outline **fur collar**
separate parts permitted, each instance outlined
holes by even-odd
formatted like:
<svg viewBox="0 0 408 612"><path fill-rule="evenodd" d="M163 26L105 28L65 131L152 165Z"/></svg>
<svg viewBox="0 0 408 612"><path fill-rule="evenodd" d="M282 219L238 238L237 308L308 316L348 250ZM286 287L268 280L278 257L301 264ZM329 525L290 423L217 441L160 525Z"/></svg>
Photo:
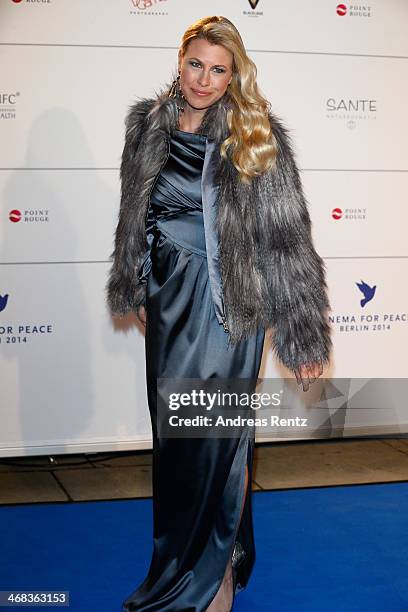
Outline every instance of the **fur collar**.
<svg viewBox="0 0 408 612"><path fill-rule="evenodd" d="M231 98L227 90L224 95L216 102L207 108L197 132L198 133L207 135L208 140L212 140L218 143L222 142L229 136L229 128L227 118L227 112L232 107ZM150 111L148 114L149 127L163 130L172 136L177 128L178 129L178 112L176 100L168 97L169 85L167 85L157 94L156 99L144 100L150 103Z"/></svg>

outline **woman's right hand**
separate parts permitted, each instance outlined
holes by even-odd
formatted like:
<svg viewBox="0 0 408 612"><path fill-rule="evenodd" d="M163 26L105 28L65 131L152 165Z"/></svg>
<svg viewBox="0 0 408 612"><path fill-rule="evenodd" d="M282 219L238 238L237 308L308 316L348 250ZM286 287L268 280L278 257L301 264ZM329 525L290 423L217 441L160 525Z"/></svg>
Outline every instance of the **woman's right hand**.
<svg viewBox="0 0 408 612"><path fill-rule="evenodd" d="M142 305L141 305L138 310L138 311L137 315L142 324L146 327L146 311L144 306Z"/></svg>
<svg viewBox="0 0 408 612"><path fill-rule="evenodd" d="M297 382L298 385L302 384L303 390L304 392L308 391L310 386L316 379L322 375L323 371L323 365L319 362L314 362L316 363L304 364L302 365L294 371L296 376Z"/></svg>

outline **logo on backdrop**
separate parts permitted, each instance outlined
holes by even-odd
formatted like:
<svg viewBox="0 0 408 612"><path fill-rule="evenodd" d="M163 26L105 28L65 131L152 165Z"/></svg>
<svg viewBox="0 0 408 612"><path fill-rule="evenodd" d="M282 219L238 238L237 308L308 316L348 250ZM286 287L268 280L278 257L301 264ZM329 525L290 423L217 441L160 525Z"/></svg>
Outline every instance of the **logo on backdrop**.
<svg viewBox="0 0 408 612"><path fill-rule="evenodd" d="M366 123L367 120L377 120L377 99L351 98L336 98L332 97L327 99L326 100L326 118L333 120L340 120L345 121L346 125L349 129L355 129L358 121Z"/></svg>
<svg viewBox="0 0 408 612"><path fill-rule="evenodd" d="M51 0L25 0L27 2L25 3L36 4L50 4L51 2ZM21 3L23 0L12 0L13 3Z"/></svg>
<svg viewBox="0 0 408 612"><path fill-rule="evenodd" d="M21 213L19 210L15 209L14 209L10 211L9 216L9 220L15 223L19 222L21 219Z"/></svg>
<svg viewBox="0 0 408 612"><path fill-rule="evenodd" d="M376 289L376 284L372 287L368 285L368 284L361 280L361 282L356 284L364 296L360 301L361 308L362 307L363 307L369 302L373 299Z"/></svg>
<svg viewBox="0 0 408 612"><path fill-rule="evenodd" d="M0 295L0 312L1 312L6 308L8 300L9 295L7 294L6 294L3 296Z"/></svg>
<svg viewBox="0 0 408 612"><path fill-rule="evenodd" d="M367 208L345 208L344 210L338 207L332 209L331 215L334 220L351 221L356 221L365 220L367 217Z"/></svg>
<svg viewBox="0 0 408 612"><path fill-rule="evenodd" d="M377 285L370 284L363 280L354 284L356 294L360 308L352 313L335 314L329 315L329 321L337 331L345 333L353 333L379 331L386 332L392 331L396 326L405 324L408 319L407 312L394 312L384 311L380 304L377 311L362 313L361 309L371 302L378 302Z"/></svg>
<svg viewBox="0 0 408 612"><path fill-rule="evenodd" d="M20 95L20 92L9 92L7 93L0 93L0 119L16 119L16 111L18 99Z"/></svg>
<svg viewBox="0 0 408 612"><path fill-rule="evenodd" d="M129 14L140 15L168 15L168 12L164 10L166 6L166 3L170 0L131 0L131 5L137 10L131 10Z"/></svg>
<svg viewBox="0 0 408 612"><path fill-rule="evenodd" d="M2 321L0 323L0 345L13 345L23 343L25 344L35 337L45 337L45 336L53 333L53 325L45 323L36 324L32 323L9 324ZM0 312L5 311L9 301L9 294L0 295Z"/></svg>
<svg viewBox="0 0 408 612"><path fill-rule="evenodd" d="M248 0L251 9L250 11L246 10L243 10L243 15L248 16L254 17L258 17L263 15L263 11L256 10L260 0Z"/></svg>
<svg viewBox="0 0 408 612"><path fill-rule="evenodd" d="M352 4L348 6L345 4L337 4L336 9L337 15L344 17L344 16L353 17L371 17L371 7L368 5L360 5Z"/></svg>
<svg viewBox="0 0 408 612"><path fill-rule="evenodd" d="M38 223L49 222L49 209L35 210L24 210L24 213L17 209L14 209L9 212L9 220L14 223L22 222L31 223Z"/></svg>

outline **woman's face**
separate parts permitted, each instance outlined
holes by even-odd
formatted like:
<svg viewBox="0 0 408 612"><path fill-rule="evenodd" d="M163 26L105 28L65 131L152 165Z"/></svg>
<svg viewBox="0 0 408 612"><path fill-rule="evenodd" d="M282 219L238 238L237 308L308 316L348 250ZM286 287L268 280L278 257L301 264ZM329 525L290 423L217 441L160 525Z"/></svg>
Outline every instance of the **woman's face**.
<svg viewBox="0 0 408 612"><path fill-rule="evenodd" d="M184 57L179 56L180 87L188 103L195 109L204 109L213 104L223 96L232 78L232 72L233 56L231 52L221 45L213 45L203 39L194 39L189 43Z"/></svg>

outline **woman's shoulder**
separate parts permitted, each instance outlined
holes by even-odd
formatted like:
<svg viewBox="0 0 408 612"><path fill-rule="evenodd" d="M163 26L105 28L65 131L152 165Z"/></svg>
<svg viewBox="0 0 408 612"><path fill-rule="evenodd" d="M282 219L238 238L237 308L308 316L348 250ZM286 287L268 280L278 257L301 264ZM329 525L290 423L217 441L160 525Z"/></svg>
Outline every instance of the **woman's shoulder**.
<svg viewBox="0 0 408 612"><path fill-rule="evenodd" d="M297 174L298 173L296 148L291 129L283 117L270 109L268 115L274 140L275 142L277 154L277 166L284 171L290 168Z"/></svg>
<svg viewBox="0 0 408 612"><path fill-rule="evenodd" d="M276 138L279 144L283 147L292 147L292 140L291 131L288 125L283 117L274 111L270 110L268 112L268 118L271 126L272 132Z"/></svg>
<svg viewBox="0 0 408 612"><path fill-rule="evenodd" d="M148 114L151 110L155 102L155 98L140 98L129 105L127 113L126 112L125 123L127 129L133 129L139 124L144 123Z"/></svg>

